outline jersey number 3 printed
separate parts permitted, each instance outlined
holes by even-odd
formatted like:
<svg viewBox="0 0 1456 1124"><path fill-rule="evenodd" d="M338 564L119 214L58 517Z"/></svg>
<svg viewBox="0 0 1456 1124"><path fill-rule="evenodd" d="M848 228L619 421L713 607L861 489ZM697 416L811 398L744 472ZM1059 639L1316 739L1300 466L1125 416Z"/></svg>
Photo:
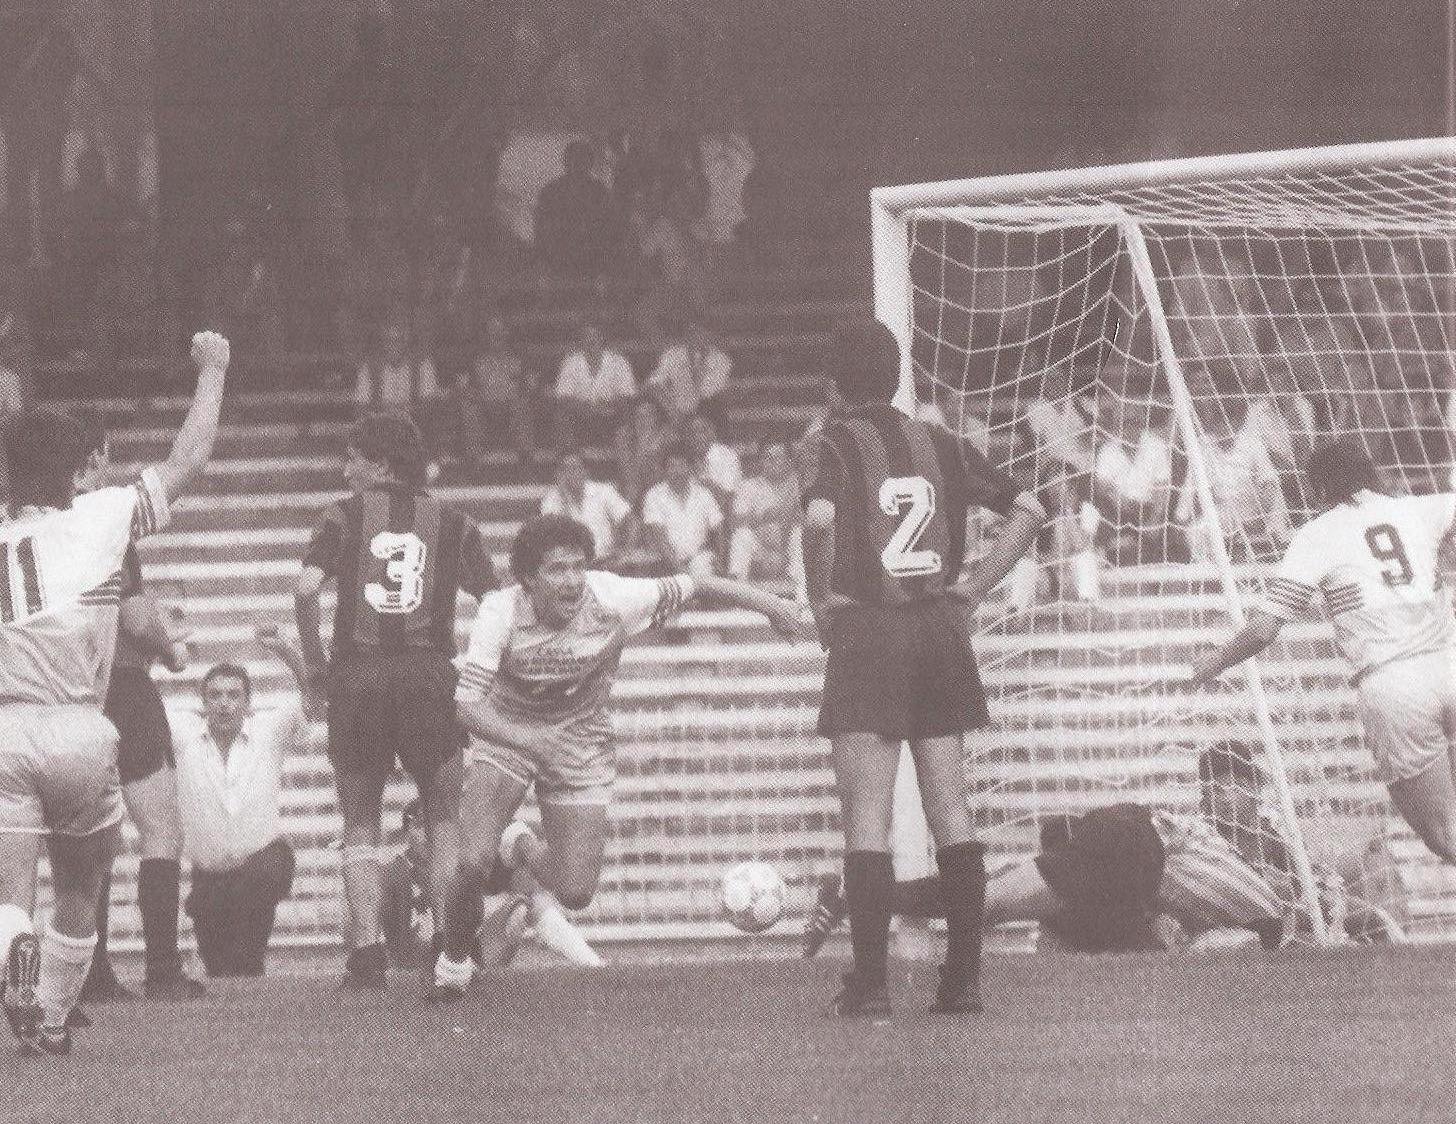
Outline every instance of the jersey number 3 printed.
<svg viewBox="0 0 1456 1124"><path fill-rule="evenodd" d="M900 516L900 520L881 553L882 564L887 572L897 577L910 577L939 572L943 563L938 551L918 548L919 539L936 511L936 500L934 486L922 476L886 478L879 491L879 505L886 515Z"/></svg>
<svg viewBox="0 0 1456 1124"><path fill-rule="evenodd" d="M367 602L380 614L407 614L418 608L423 600L427 545L414 533L380 532L370 542L370 553L386 563L385 573L389 583L369 582L363 590Z"/></svg>

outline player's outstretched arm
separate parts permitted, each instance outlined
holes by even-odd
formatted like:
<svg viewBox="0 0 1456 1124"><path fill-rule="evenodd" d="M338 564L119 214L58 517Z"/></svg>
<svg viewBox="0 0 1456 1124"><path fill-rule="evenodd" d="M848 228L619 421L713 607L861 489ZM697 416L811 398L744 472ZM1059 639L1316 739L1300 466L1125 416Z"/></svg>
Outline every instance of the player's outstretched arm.
<svg viewBox="0 0 1456 1124"><path fill-rule="evenodd" d="M324 717L324 707L317 684L311 680L306 662L299 648L283 637L278 627L272 623L258 626L255 634L261 646L285 664L293 675L299 687L303 713L309 721L318 721Z"/></svg>
<svg viewBox="0 0 1456 1124"><path fill-rule="evenodd" d="M790 639L813 639L814 634L798 605L790 601L748 584L714 576L694 578L697 594L709 599L762 614L778 632Z"/></svg>
<svg viewBox="0 0 1456 1124"><path fill-rule="evenodd" d="M229 340L217 333L205 330L193 336L191 356L200 371L190 410L175 437L168 460L157 468L162 486L169 500L175 499L202 470L212 455L217 433L226 373L230 360Z"/></svg>
<svg viewBox="0 0 1456 1124"><path fill-rule="evenodd" d="M967 577L949 588L948 592L973 607L983 600L1029 550L1049 516L1045 508L1029 491L1017 496L1006 518L994 537L988 550L976 561Z"/></svg>
<svg viewBox="0 0 1456 1124"><path fill-rule="evenodd" d="M1201 685L1217 677L1227 670L1262 652L1274 641L1285 622L1281 617L1255 608L1246 624L1227 641L1196 659L1193 664L1191 682L1195 685Z"/></svg>

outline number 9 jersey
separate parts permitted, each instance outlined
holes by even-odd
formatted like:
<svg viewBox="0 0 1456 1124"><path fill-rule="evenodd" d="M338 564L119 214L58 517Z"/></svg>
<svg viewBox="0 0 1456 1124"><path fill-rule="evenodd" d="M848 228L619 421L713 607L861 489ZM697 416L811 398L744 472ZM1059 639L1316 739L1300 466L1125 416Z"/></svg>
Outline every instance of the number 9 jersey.
<svg viewBox="0 0 1456 1124"><path fill-rule="evenodd" d="M1456 513L1456 494L1390 497L1367 490L1310 520L1294 533L1260 607L1280 619L1292 620L1308 607L1316 592L1322 594L1338 646L1350 664L1357 682L1372 671L1394 661L1445 650L1456 644L1456 620L1438 571L1437 554Z"/></svg>
<svg viewBox="0 0 1456 1124"><path fill-rule="evenodd" d="M822 497L835 505L835 548L831 592L861 605L893 606L936 597L957 580L964 560L967 512L976 505L1006 516L1022 489L976 450L944 428L911 419L886 402L853 406L830 418L822 435L818 473L804 495L805 504Z"/></svg>

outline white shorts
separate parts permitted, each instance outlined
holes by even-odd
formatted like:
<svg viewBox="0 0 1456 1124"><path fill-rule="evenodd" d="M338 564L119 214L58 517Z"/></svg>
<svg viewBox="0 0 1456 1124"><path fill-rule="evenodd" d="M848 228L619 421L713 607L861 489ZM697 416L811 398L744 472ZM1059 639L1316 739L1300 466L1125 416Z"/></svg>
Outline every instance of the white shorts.
<svg viewBox="0 0 1456 1124"><path fill-rule="evenodd" d="M1386 785L1416 776L1437 762L1451 762L1456 740L1456 653L1445 651L1395 661L1368 674L1358 686L1358 710L1368 748L1373 755L1380 778Z"/></svg>
<svg viewBox="0 0 1456 1124"><path fill-rule="evenodd" d="M610 718L604 714L592 714L563 726L551 751L545 755L527 754L516 749L470 736L470 765L493 767L527 787L534 784L538 803L604 805L609 804L616 773L616 754Z"/></svg>
<svg viewBox="0 0 1456 1124"><path fill-rule="evenodd" d="M113 724L95 706L11 704L0 706L0 833L54 834L70 836L88 836L118 824L124 814L117 763L118 732Z"/></svg>

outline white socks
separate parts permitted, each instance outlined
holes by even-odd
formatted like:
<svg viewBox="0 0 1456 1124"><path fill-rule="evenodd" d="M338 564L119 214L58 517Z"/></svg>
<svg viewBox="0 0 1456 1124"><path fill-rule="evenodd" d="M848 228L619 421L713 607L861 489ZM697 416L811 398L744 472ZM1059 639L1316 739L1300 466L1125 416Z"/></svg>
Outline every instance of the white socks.
<svg viewBox="0 0 1456 1124"><path fill-rule="evenodd" d="M37 996L43 1011L45 1027L56 1029L64 1028L67 1017L77 1001L88 973L97 941L96 933L87 938L72 937L59 933L48 922L41 937L40 977Z"/></svg>
<svg viewBox="0 0 1456 1124"><path fill-rule="evenodd" d="M472 980L475 970L474 962L467 956L465 960L458 962L451 960L446 952L442 950L435 962L435 985L462 991L466 989Z"/></svg>

